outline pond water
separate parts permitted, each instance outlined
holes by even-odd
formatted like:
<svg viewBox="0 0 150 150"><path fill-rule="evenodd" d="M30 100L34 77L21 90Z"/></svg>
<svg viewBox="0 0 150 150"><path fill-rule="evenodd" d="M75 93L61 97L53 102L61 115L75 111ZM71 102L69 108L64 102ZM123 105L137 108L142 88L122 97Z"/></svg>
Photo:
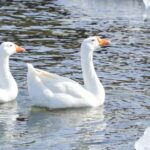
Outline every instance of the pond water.
<svg viewBox="0 0 150 150"><path fill-rule="evenodd" d="M66 0L37 0L33 1L27 0L22 1L18 0L10 0L12 1L0 0L0 41L12 41L26 48L27 52L20 54L16 54L11 57L10 63L11 71L17 82L19 87L19 94L16 101L0 105L0 150L4 150L8 149L15 150L42 150L72 150L134 150L134 143L143 133L146 127L150 126L150 103L149 98L150 94L149 90L150 84L150 56L149 52L150 48L150 20L143 21L144 5L141 0L74 0L70 1ZM82 74L80 64L80 45L85 37L96 35L108 38L112 42L111 47L104 48L101 52L94 53L94 62L97 73L105 88L106 92L106 100L104 106L95 109L70 109L49 111L44 109L31 109L30 101L27 90L26 75L27 71L26 62L32 63L35 67L67 77L83 84ZM15 120L18 115L22 120Z"/></svg>

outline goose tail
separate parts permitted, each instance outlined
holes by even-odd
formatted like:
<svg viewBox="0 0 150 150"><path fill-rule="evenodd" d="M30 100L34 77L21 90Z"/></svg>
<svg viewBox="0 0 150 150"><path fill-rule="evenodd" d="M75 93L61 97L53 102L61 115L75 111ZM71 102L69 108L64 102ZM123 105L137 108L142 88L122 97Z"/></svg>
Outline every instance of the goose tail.
<svg viewBox="0 0 150 150"><path fill-rule="evenodd" d="M32 73L36 73L36 71L32 64L28 63L27 64L28 72Z"/></svg>

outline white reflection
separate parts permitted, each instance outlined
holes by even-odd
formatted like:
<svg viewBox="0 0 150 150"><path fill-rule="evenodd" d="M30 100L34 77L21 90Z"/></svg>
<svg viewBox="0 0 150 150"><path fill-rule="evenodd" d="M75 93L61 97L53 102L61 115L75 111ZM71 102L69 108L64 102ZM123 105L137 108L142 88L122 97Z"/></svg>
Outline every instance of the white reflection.
<svg viewBox="0 0 150 150"><path fill-rule="evenodd" d="M15 101L10 102L5 104L0 105L0 143L1 141L4 145L2 146L6 146L4 142L4 141L9 142L10 142L9 145L10 148L11 144L11 140L15 139L14 138L14 128L16 120L17 116L18 118L17 111L17 102Z"/></svg>
<svg viewBox="0 0 150 150"><path fill-rule="evenodd" d="M103 130L104 131L106 127L106 123L104 121L103 107L100 107L96 109L89 108L77 109L66 109L50 111L39 110L35 109L30 113L27 124L28 130L30 130L32 136L31 137L35 136L40 137L47 137L50 147L56 147L56 145L60 145L63 146L63 143L60 143L63 141L64 143L70 141L69 143L74 145L75 146L80 147L80 142L82 147L82 142L87 143L101 143L105 139ZM88 148L88 144L86 148L87 150Z"/></svg>
<svg viewBox="0 0 150 150"><path fill-rule="evenodd" d="M72 1L64 0L58 0L57 4L64 5L69 11L69 8L71 12L75 12L79 13L80 12L81 14L85 14L84 17L86 17L86 15L91 16L95 18L99 17L104 18L109 18L124 17L129 18L142 16L143 11L141 5L142 7L142 1L134 0L70 0ZM75 9L76 9L76 11L72 11Z"/></svg>

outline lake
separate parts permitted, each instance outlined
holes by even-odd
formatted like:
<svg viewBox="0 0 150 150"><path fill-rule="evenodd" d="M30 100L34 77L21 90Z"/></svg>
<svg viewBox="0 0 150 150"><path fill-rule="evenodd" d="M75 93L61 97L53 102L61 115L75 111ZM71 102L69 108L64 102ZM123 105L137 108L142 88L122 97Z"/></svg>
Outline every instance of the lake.
<svg viewBox="0 0 150 150"><path fill-rule="evenodd" d="M80 0L37 0L33 1L27 0L22 1L18 0L10 0L12 1L0 0L0 41L12 41L25 48L27 52L13 55L10 60L10 65L12 73L18 84L19 90L17 100L6 104L0 105L0 150L42 150L134 150L134 143L143 133L146 127L150 126L150 102L149 98L150 94L149 90L150 84L150 20L143 21L144 7L142 0ZM80 63L80 45L84 38L94 35L107 38L111 40L111 46L103 49L101 52L94 52L94 62L96 71L104 86L106 91L106 98L104 106L96 108L53 110L39 109L31 108L31 101L28 95L26 77L27 71L26 62L32 63L35 67L67 77L83 84L83 80ZM16 119L18 117L21 119Z"/></svg>

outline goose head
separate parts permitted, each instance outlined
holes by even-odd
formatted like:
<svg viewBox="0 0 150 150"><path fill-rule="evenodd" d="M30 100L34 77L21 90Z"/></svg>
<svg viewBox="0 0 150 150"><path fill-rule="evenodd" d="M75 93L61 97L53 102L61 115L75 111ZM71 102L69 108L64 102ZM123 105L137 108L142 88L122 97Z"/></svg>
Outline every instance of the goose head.
<svg viewBox="0 0 150 150"><path fill-rule="evenodd" d="M94 51L100 48L101 47L107 46L111 43L110 42L108 39L104 39L97 36L93 36L91 37L90 37L84 40L82 43L81 47L90 51Z"/></svg>
<svg viewBox="0 0 150 150"><path fill-rule="evenodd" d="M11 42L3 42L0 46L0 53L6 56L9 56L15 53L22 52L26 51L25 50L25 49Z"/></svg>

